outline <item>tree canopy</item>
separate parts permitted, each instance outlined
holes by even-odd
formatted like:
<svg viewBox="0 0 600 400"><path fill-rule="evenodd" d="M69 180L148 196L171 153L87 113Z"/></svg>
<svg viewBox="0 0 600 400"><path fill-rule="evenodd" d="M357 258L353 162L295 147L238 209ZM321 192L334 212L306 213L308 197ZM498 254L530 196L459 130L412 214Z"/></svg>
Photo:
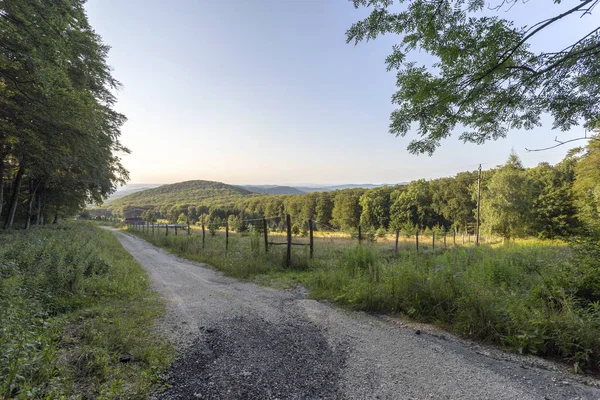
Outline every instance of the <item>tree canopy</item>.
<svg viewBox="0 0 600 400"><path fill-rule="evenodd" d="M119 141L121 127L126 118L113 109L116 99L114 93L121 85L112 76L106 58L109 49L89 25L81 0L46 1L42 0L0 0L0 214L5 214L5 227L11 227L18 213L29 227L35 213L37 223L41 223L45 215L73 214L88 202L101 202L122 183L128 179L128 173L121 165L118 152L129 152ZM24 182L28 190L25 196L21 191ZM5 200L5 189L10 193Z"/></svg>
<svg viewBox="0 0 600 400"><path fill-rule="evenodd" d="M515 26L514 22L492 14L507 7L532 7L525 2L518 4L517 0L503 0L492 10L486 9L486 2L481 0L351 0L355 7L372 7L371 15L349 27L346 41L356 43L386 34L399 34L399 40L386 60L388 70L396 70L398 91L392 96L392 101L397 107L391 114L390 133L405 137L413 123L418 125L418 138L410 143L409 150L414 153L431 153L457 128L464 129L460 137L463 141L481 144L487 140L505 137L509 129L531 129L541 124L541 115L547 112L553 119L553 128L567 130L579 123L592 130L598 124L600 107L600 25L594 28L568 46L545 51L536 51L530 44L559 23L581 17L589 18L600 0L585 0L569 4L567 8L558 0L547 6L558 8L555 16L529 26ZM434 65L421 65L409 60L410 53L416 49L426 52L435 58Z"/></svg>

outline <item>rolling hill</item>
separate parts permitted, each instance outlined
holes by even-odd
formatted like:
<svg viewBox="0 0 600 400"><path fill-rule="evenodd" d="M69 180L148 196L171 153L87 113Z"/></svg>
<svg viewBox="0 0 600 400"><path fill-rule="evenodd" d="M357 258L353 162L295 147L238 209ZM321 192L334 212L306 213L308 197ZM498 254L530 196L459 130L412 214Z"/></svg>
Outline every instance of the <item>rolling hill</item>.
<svg viewBox="0 0 600 400"><path fill-rule="evenodd" d="M239 187L241 187L249 191L254 193L271 194L283 194L287 195L294 194L304 194L305 192L294 187L289 186L267 185L244 185Z"/></svg>
<svg viewBox="0 0 600 400"><path fill-rule="evenodd" d="M161 206L166 207L171 207L175 205L193 205L202 204L207 205L214 202L220 205L226 205L247 196L255 196L260 195L239 187L225 184L220 182L198 180L194 180L159 186L159 187L148 189L133 193L107 202L102 208L117 212L124 215L131 214L140 214L133 210L142 210Z"/></svg>

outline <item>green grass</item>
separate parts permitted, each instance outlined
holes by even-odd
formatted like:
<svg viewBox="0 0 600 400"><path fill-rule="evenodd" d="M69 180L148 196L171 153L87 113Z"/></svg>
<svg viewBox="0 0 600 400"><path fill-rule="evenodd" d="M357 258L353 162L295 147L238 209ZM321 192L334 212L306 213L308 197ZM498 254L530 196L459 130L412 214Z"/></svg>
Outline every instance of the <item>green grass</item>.
<svg viewBox="0 0 600 400"><path fill-rule="evenodd" d="M402 241L397 256L393 250L393 242L384 239L357 247L356 241L347 237L319 236L315 237L315 257L310 261L307 247L293 247L292 268L285 268L285 246L274 246L265 255L262 236L230 234L229 251L225 253L225 239L222 231L213 236L207 233L204 249L197 229L191 237L181 233L174 237L172 230L166 238L162 229L160 236L134 232L155 244L193 261L205 262L232 276L286 288L298 281L310 289L312 297L331 301L355 309L373 312L405 315L417 320L437 324L459 335L506 347L525 354L533 354L561 359L571 365L575 371L596 371L600 369L600 272L593 261L577 258L572 250L563 244L537 240L527 240L503 245L498 243L443 248L439 243L433 252L430 244L423 240L418 254L411 239ZM284 237L272 233L269 240L284 241ZM295 237L293 242L306 242L307 238Z"/></svg>
<svg viewBox="0 0 600 400"><path fill-rule="evenodd" d="M114 235L90 224L72 223L28 231L11 231L0 233L0 398L145 398L160 380L161 373L168 365L174 354L172 346L163 338L153 332L155 320L164 314L164 304L158 295L150 289L147 274L122 247Z"/></svg>

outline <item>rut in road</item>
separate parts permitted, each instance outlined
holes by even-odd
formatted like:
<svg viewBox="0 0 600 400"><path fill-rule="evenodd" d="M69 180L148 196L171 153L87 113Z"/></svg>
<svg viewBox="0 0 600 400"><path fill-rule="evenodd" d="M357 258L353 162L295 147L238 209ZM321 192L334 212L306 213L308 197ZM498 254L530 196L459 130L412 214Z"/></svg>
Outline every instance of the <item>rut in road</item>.
<svg viewBox="0 0 600 400"><path fill-rule="evenodd" d="M159 399L339 399L600 399L599 381L572 375L552 363L533 357L520 357L461 340L432 328L424 328L422 335L395 319L345 311L307 298L302 289L284 291L224 277L219 273L203 265L186 261L153 246L137 237L113 230L123 245L149 273L155 288L167 298L170 310L160 326L173 336L182 354L169 373L170 388L156 395Z"/></svg>

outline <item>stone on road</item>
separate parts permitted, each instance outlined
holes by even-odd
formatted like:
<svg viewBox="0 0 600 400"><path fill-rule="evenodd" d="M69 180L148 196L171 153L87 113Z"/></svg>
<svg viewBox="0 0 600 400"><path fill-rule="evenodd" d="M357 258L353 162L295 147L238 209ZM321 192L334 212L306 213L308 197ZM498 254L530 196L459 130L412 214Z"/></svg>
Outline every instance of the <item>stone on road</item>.
<svg viewBox="0 0 600 400"><path fill-rule="evenodd" d="M168 300L168 312L161 325L175 340L181 353L169 372L169 388L155 396L161 399L510 399L600 399L600 391L595 380L572 375L552 363L533 357L521 357L464 341L430 327L419 326L421 334L394 319L346 311L306 298L301 289L284 291L227 278L204 265L183 260L156 247L137 237L113 230L123 245L149 273L154 286Z"/></svg>

